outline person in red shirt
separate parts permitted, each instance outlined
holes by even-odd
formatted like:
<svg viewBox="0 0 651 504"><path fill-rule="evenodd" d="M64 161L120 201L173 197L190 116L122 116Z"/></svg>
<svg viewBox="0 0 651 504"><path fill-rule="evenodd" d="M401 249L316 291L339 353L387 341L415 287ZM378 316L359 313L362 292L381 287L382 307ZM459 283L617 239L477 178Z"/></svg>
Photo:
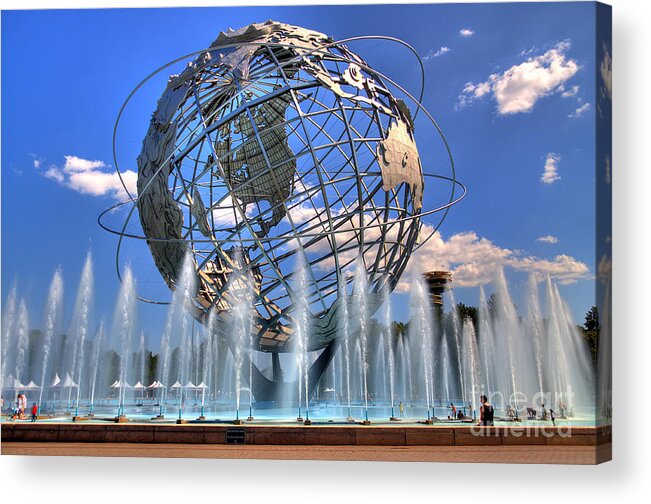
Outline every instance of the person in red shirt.
<svg viewBox="0 0 651 504"><path fill-rule="evenodd" d="M31 421L34 422L36 421L38 412L38 407L36 403L33 403L31 410Z"/></svg>

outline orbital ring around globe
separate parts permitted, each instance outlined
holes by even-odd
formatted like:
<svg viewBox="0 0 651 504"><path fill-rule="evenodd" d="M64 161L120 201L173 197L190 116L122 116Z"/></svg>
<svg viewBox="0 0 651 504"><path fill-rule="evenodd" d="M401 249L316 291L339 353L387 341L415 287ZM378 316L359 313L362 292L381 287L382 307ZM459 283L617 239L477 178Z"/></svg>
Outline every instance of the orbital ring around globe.
<svg viewBox="0 0 651 504"><path fill-rule="evenodd" d="M244 32L223 34L207 49L182 56L151 73L131 93L120 110L114 129L113 144L115 164L129 200L105 210L98 219L103 228L119 236L115 267L120 277L120 249L123 238L146 239L160 273L173 290L183 250L189 243L204 290L197 297L199 312L204 314L219 304L236 269L253 271L262 319L257 348L282 350L291 320L291 272L286 269L300 254L309 266L316 308L315 324L321 319L321 342L310 346L322 347L333 338L331 320L337 310L339 288L345 269L350 269L357 249L368 269L370 284L377 292L385 281L394 288L412 252L428 240L440 226L451 206L465 196L465 187L457 180L451 152L439 125L421 103L423 92L423 65L415 50L401 40L383 36L353 37L335 42L316 32L270 22L248 28L245 38L252 30L268 34L278 30L293 43L275 39L228 42ZM116 141L119 120L132 97L149 80L169 66L196 55L197 59L179 76L172 76L152 120L139 162L137 199L130 193L118 168ZM401 44L416 55L421 69L421 88L418 100L388 76L374 69L342 43L360 40L384 40ZM452 176L424 173L413 137L414 121L420 109L433 125L447 150ZM426 210L421 207L424 178L452 182L448 203ZM177 221L172 233L156 233L160 221L141 215L152 211L150 192L159 192L157 204L168 198L180 208L167 208L166 221ZM145 150L166 134L173 145L148 167ZM132 205L121 229L114 229L102 220L119 207ZM439 212L443 214L426 238L417 243L424 217ZM216 212L227 198L235 219L228 225L216 224ZM127 224L138 208L144 236L127 232ZM386 81L416 105L413 118L407 105L392 95ZM165 104L174 123L173 135L168 134L168 121L155 122ZM297 163L311 157L313 165L302 172ZM301 215L311 203L314 215L302 222ZM194 162L193 178L186 180L183 170ZM331 177L327 164L344 165ZM201 194L210 198L210 206L204 207ZM182 98L169 101L179 89ZM144 301L159 304L167 303L140 297ZM211 153L201 152L206 143ZM371 163L362 171L370 154ZM308 102L307 112L300 104Z"/></svg>

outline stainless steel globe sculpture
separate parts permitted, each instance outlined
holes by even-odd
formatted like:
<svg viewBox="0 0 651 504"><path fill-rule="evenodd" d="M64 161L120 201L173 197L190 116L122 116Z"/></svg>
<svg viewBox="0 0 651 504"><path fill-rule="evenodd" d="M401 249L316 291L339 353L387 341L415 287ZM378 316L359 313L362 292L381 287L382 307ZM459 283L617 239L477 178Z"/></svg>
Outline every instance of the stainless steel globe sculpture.
<svg viewBox="0 0 651 504"><path fill-rule="evenodd" d="M187 251L194 257L198 288L193 307L197 318L204 320L216 309L226 321L237 300L229 294L233 282L248 277L254 297L254 349L276 353L292 350L294 284L292 280L298 260L306 267L308 276L309 350L325 348L337 339L337 320L344 293L352 291L356 264L366 269L369 313L375 312L381 303L380 292L394 289L419 239L423 216L442 211L436 229L452 204L461 198L451 159L452 176L432 175L451 182L448 200L437 208L423 210L425 176L414 136L414 116L422 110L437 128L435 121L416 99L341 43L317 32L271 21L223 33L179 74L171 76L154 113L138 159L137 198L131 198L158 271L170 288L174 289ZM397 88L414 101L410 105L394 95ZM352 333L359 314L349 305Z"/></svg>

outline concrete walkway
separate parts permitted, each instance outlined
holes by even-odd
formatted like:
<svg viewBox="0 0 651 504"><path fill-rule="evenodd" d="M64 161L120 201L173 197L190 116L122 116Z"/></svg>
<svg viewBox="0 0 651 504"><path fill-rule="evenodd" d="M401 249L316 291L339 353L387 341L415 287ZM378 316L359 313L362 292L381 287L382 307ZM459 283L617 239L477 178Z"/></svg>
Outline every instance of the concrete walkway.
<svg viewBox="0 0 651 504"><path fill-rule="evenodd" d="M611 442L596 446L416 446L409 447L399 446L285 446L251 445L242 446L206 444L106 443L68 443L4 442L0 445L1 455L76 456L196 458L245 459L366 461L443 462L566 464L593 464L610 459L612 448Z"/></svg>

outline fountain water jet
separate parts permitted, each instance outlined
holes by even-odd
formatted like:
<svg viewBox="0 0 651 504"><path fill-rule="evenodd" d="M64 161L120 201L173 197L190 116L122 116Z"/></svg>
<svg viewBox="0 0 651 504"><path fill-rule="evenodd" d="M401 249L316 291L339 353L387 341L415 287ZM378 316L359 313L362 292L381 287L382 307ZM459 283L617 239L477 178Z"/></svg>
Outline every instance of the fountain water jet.
<svg viewBox="0 0 651 504"><path fill-rule="evenodd" d="M297 381L298 403L298 421L303 421L301 410L303 398L305 401L305 410L306 414L305 421L309 423L309 388L308 384L309 374L308 357L307 353L309 302L308 298L309 296L307 271L302 253L297 256L295 290L297 297L294 301L295 317L295 331L296 335L295 342L296 347Z"/></svg>
<svg viewBox="0 0 651 504"><path fill-rule="evenodd" d="M248 274L244 271L239 271L229 285L228 291L234 302L234 319L233 323L234 339L235 381L236 423L240 423L240 413L242 382L242 369L244 362L243 351L249 351L248 347L251 341L251 334L253 329L251 289L252 289L252 280ZM244 263L240 258L238 264ZM251 403L250 406L250 412L249 416L251 416ZM248 399L252 400L251 395ZM251 369L248 373L252 373Z"/></svg>
<svg viewBox="0 0 651 504"><path fill-rule="evenodd" d="M340 280L338 288L339 295L341 306L339 313L338 325L341 335L340 337L343 342L343 362L345 369L345 381L347 408L347 419L352 421L351 412L351 387L350 364L350 336L349 332L348 303L348 294L346 286L344 282Z"/></svg>
<svg viewBox="0 0 651 504"><path fill-rule="evenodd" d="M433 371L432 366L432 337L433 333L432 316L429 299L424 282L420 274L416 281L412 283L411 305L413 312L410 327L410 336L420 343L421 356L423 379L425 388L424 392L427 411L427 423L431 423L432 419L430 413L432 382Z"/></svg>
<svg viewBox="0 0 651 504"><path fill-rule="evenodd" d="M196 288L196 276L193 257L191 253L186 253L182 266L180 275L175 285L172 300L169 306L160 346L160 359L158 364L157 375L160 382L159 403L159 413L157 418L164 419L164 410L167 399L168 391L174 382L177 391L179 420L182 419L183 386L187 383L190 351L188 334L192 323L187 308L192 302ZM175 373L175 382L170 378Z"/></svg>
<svg viewBox="0 0 651 504"><path fill-rule="evenodd" d="M392 336L392 317L390 293L387 277L383 284L384 314L384 320L386 328L386 345L388 353L389 384L389 388L391 411L391 415L390 420L394 421L399 419L395 416L394 402L395 390L395 363L394 348Z"/></svg>
<svg viewBox="0 0 651 504"><path fill-rule="evenodd" d="M368 326L367 298L368 292L368 282L366 269L363 255L360 255L357 260L356 265L355 281L353 297L355 304L359 311L360 326L359 331L360 354L363 388L362 386L365 415L364 425L370 423L368 416Z"/></svg>
<svg viewBox="0 0 651 504"><path fill-rule="evenodd" d="M41 409L43 394L46 389L46 382L49 378L48 373L50 362L50 356L53 337L59 332L63 318L63 277L60 269L56 269L50 287L46 304L45 318L44 325L45 329L42 356L42 366L38 404L39 412Z"/></svg>
<svg viewBox="0 0 651 504"><path fill-rule="evenodd" d="M464 370L464 382L468 388L465 397L468 398L468 404L471 410L468 415L472 418L472 411L477 412L477 400L479 392L483 387L480 372L480 365L478 355L477 341L473 324L471 318L467 318L463 321L462 336L462 343Z"/></svg>
<svg viewBox="0 0 651 504"><path fill-rule="evenodd" d="M9 367L8 365L10 352L9 351L12 341L15 329L17 305L17 286L14 284L8 295L4 308L4 312L2 318L2 331L0 373L0 387L4 387L7 378L6 373Z"/></svg>
<svg viewBox="0 0 651 504"><path fill-rule="evenodd" d="M94 288L92 254L89 250L83 269L72 320L71 333L75 342L75 357L73 360L73 376L76 376L76 381L77 385L76 390L75 417L78 417L82 380L81 381L84 360L83 355L85 342L89 327L92 310Z"/></svg>
<svg viewBox="0 0 651 504"><path fill-rule="evenodd" d="M461 394L461 398L464 404L466 403L465 390L462 356L462 328L457 305L455 301L454 292L450 290L450 298L452 306L451 314L452 316L452 323L454 342L454 349L456 358L457 372L456 379L457 377L457 389Z"/></svg>
<svg viewBox="0 0 651 504"><path fill-rule="evenodd" d="M95 340L93 346L91 377L89 407L89 416L93 416L94 410L94 404L96 389L100 356L102 351L102 346L104 338L104 320L101 320L95 335Z"/></svg>
<svg viewBox="0 0 651 504"><path fill-rule="evenodd" d="M118 357L119 366L118 375L118 403L116 420L121 421L125 420L124 409L128 384L128 372L130 357L131 343L135 326L135 319L136 309L135 305L136 299L135 281L131 269L128 265L125 268L115 310L112 331L112 340L114 349L118 352Z"/></svg>
<svg viewBox="0 0 651 504"><path fill-rule="evenodd" d="M27 361L27 355L29 347L29 319L27 307L24 299L21 299L18 306L17 319L16 325L17 343L15 374L15 378L19 384L24 377L25 368ZM18 390L16 390L16 395L18 394Z"/></svg>

